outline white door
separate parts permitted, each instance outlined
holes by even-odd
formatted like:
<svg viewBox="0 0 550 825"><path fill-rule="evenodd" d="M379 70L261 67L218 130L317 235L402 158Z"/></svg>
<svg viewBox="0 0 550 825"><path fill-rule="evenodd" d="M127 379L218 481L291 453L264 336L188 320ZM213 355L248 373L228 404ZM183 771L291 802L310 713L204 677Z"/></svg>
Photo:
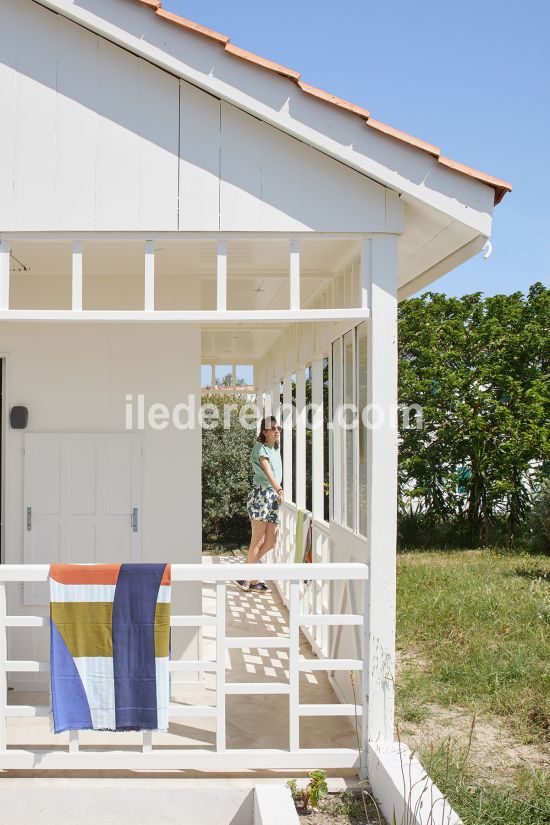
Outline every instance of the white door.
<svg viewBox="0 0 550 825"><path fill-rule="evenodd" d="M54 562L79 563L140 561L141 511L141 438L139 434L75 433L25 433L24 489L24 563L47 564ZM44 584L26 582L24 600L28 604L48 604L48 590Z"/></svg>

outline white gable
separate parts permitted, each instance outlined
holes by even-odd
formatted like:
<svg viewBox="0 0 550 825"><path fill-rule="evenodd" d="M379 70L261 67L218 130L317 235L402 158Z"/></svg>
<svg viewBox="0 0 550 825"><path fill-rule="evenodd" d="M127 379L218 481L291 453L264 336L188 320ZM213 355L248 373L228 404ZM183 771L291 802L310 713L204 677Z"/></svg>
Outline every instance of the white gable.
<svg viewBox="0 0 550 825"><path fill-rule="evenodd" d="M0 227L4 230L258 230L385 231L385 188L292 137L176 77L69 20L27 0L16 3L0 0L2 10L0 90L7 127L0 131L0 186L7 195L0 200Z"/></svg>

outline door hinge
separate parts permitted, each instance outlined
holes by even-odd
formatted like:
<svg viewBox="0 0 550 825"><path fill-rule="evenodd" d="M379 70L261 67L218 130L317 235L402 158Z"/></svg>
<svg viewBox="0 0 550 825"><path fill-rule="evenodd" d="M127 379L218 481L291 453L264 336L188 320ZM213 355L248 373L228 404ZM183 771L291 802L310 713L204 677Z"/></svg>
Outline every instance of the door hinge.
<svg viewBox="0 0 550 825"><path fill-rule="evenodd" d="M31 531L32 527L32 509L30 506L26 508L26 527L27 531Z"/></svg>
<svg viewBox="0 0 550 825"><path fill-rule="evenodd" d="M138 532L138 508L133 508L131 516L131 521L132 529L133 533Z"/></svg>

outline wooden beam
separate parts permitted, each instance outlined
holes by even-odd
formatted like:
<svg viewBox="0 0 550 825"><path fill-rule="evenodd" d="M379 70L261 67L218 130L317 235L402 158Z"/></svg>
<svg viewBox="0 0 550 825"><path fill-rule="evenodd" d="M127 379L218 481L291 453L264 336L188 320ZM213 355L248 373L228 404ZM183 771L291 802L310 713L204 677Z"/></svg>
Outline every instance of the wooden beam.
<svg viewBox="0 0 550 825"><path fill-rule="evenodd" d="M220 239L217 243L217 311L225 311L227 308L227 241Z"/></svg>
<svg viewBox="0 0 550 825"><path fill-rule="evenodd" d="M296 239L291 239L290 244L290 310L300 310L300 260L299 241Z"/></svg>
<svg viewBox="0 0 550 825"><path fill-rule="evenodd" d="M157 310L153 311L137 310L84 310L80 312L53 309L9 310L5 306L0 312L0 320L47 321L121 321L125 322L164 321L181 321L201 323L215 323L222 324L228 322L258 324L263 326L267 323L309 322L316 321L362 321L369 317L368 310L359 308L349 309L254 310L228 310L224 312L215 310Z"/></svg>
<svg viewBox="0 0 550 825"><path fill-rule="evenodd" d="M154 311L155 305L155 264L154 241L150 240L145 240L145 284L144 307L145 311L150 312Z"/></svg>
<svg viewBox="0 0 550 825"><path fill-rule="evenodd" d="M10 246L8 241L2 240L0 243L0 310L9 310L9 305L10 270Z"/></svg>
<svg viewBox="0 0 550 825"><path fill-rule="evenodd" d="M83 268L82 245L82 241L74 240L72 246L72 311L82 311L83 305Z"/></svg>

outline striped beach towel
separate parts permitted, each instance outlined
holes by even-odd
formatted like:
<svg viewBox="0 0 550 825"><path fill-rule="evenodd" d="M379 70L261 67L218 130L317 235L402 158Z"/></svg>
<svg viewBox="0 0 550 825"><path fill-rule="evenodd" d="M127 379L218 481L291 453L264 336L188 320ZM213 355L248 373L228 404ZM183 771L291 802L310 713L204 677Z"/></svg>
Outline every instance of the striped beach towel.
<svg viewBox="0 0 550 825"><path fill-rule="evenodd" d="M50 645L51 729L56 733L68 730L168 730L170 634L171 564L143 564L50 564Z"/></svg>
<svg viewBox="0 0 550 825"><path fill-rule="evenodd" d="M297 563L312 563L312 515L310 511L301 508L297 514L295 548L295 556L294 561Z"/></svg>

